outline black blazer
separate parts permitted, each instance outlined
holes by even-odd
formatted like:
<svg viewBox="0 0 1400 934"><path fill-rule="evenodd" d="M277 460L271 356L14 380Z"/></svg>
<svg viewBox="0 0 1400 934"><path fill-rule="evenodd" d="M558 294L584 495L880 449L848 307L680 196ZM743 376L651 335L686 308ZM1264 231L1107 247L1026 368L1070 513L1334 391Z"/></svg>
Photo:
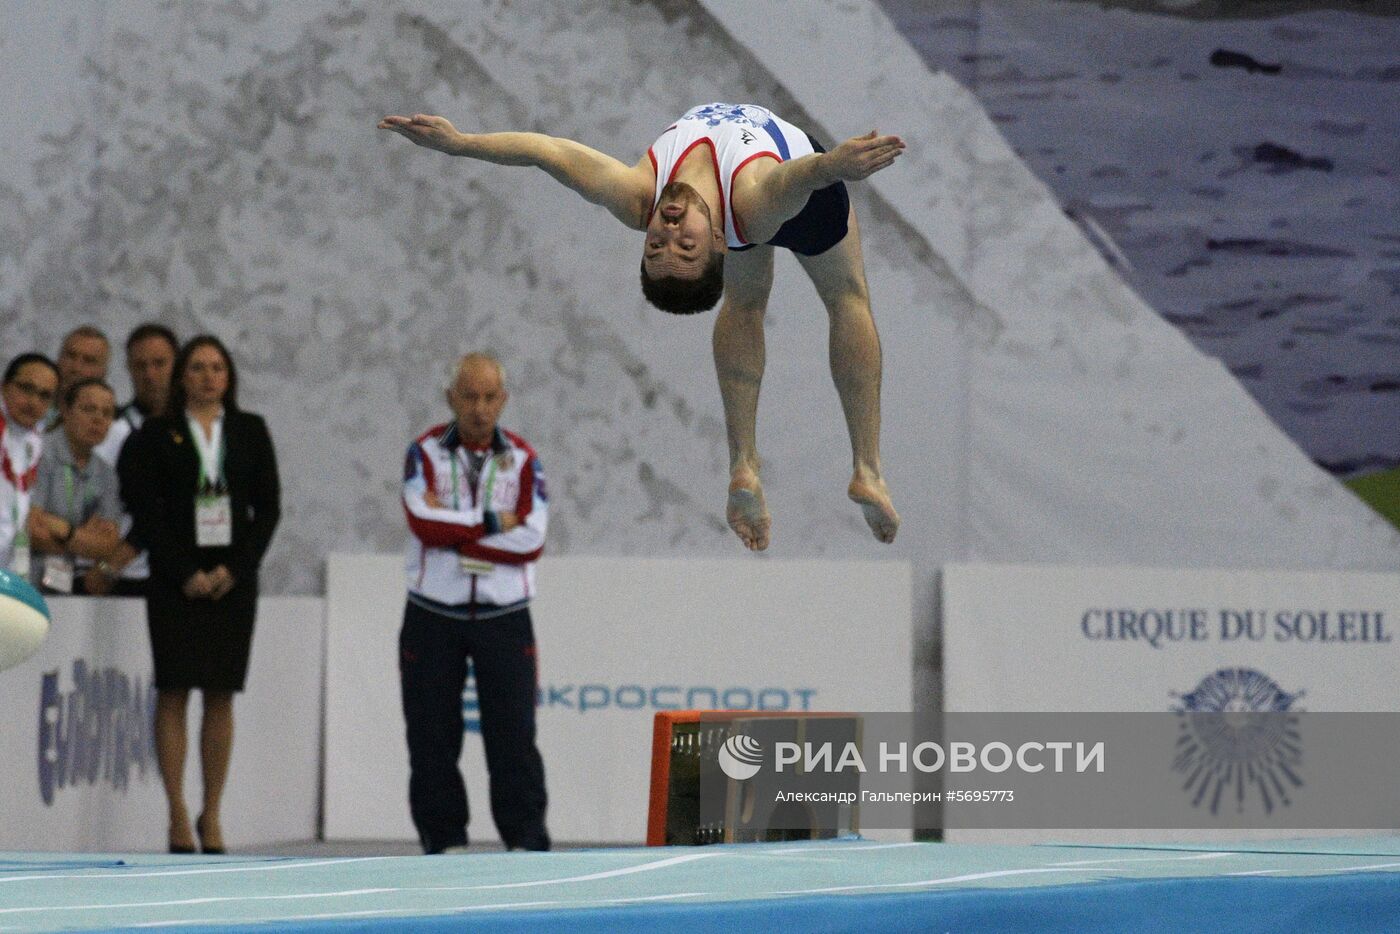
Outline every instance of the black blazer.
<svg viewBox="0 0 1400 934"><path fill-rule="evenodd" d="M256 574L280 517L280 486L273 444L264 420L256 414L225 408L223 430L224 472L232 507L232 544L227 547L197 547L194 516L200 466L198 451L185 417L148 419L123 447L117 464L122 497L134 521L128 541L149 551L153 582L178 590L198 570L209 570L221 564L228 566L238 586L256 585Z"/></svg>

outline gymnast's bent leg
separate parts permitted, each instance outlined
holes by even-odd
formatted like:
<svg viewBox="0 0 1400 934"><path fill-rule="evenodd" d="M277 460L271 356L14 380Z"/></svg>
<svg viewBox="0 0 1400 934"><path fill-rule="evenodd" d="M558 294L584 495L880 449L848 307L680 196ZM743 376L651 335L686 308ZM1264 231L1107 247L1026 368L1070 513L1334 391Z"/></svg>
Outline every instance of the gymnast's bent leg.
<svg viewBox="0 0 1400 934"><path fill-rule="evenodd" d="M799 261L813 282L828 311L830 323L829 348L830 368L844 413L852 449L853 473L847 496L859 505L875 538L886 544L894 540L900 521L883 478L879 451L882 351L871 308L856 217L853 205L849 211L848 234L836 245L815 257L798 254Z"/></svg>
<svg viewBox="0 0 1400 934"><path fill-rule="evenodd" d="M725 285L723 302L715 324L712 342L715 366L724 407L731 471L726 513L727 523L748 549L758 551L768 547L771 521L764 499L760 476L761 462L756 450L756 416L760 389L766 361L763 322L773 277L773 247L759 244L748 250L731 252L725 258Z"/></svg>

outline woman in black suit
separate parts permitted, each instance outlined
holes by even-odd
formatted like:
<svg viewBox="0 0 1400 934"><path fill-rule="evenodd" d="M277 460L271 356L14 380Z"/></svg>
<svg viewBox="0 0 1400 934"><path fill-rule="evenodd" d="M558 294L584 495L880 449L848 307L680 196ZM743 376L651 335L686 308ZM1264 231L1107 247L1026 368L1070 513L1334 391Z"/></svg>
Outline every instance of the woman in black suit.
<svg viewBox="0 0 1400 934"><path fill-rule="evenodd" d="M204 335L189 340L176 358L169 415L148 420L122 453L120 468L124 496L136 522L133 537L150 550L151 573L147 609L157 693L155 730L158 762L169 805L169 851L193 853L197 831L202 852L224 852L219 809L229 765L233 735L233 694L244 689L258 595L257 571L279 518L279 481L272 442L262 417L237 408L237 374L225 346L215 337ZM200 745L203 782L203 810L192 828L183 793L187 704L191 688L204 692Z"/></svg>

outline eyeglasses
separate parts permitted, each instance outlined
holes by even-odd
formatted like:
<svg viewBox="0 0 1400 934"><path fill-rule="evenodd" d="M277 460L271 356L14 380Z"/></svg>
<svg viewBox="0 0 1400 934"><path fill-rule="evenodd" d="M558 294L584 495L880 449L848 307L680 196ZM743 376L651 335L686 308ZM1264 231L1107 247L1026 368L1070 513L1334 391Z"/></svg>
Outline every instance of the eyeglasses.
<svg viewBox="0 0 1400 934"><path fill-rule="evenodd" d="M23 393L45 404L51 403L55 395L55 390L42 389L38 386L26 380L16 379L12 383L15 387Z"/></svg>

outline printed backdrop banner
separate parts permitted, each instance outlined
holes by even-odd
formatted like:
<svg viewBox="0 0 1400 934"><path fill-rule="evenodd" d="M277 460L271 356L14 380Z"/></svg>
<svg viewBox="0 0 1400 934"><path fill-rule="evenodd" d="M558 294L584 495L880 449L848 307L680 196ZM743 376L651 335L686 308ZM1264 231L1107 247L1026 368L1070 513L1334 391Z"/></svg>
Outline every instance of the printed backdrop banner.
<svg viewBox="0 0 1400 934"><path fill-rule="evenodd" d="M640 842L645 835L653 715L664 709L909 710L911 706L912 642L909 565L890 561L660 560L559 557L542 562L532 614L539 647L539 739L550 798L548 826L555 841ZM401 557L333 555L329 561L325 829L329 839L414 839L407 803L407 758L397 672L397 638L405 602ZM498 840L489 815L487 784L472 688L464 696L468 735L462 760L472 814L469 830L472 841Z"/></svg>
<svg viewBox="0 0 1400 934"><path fill-rule="evenodd" d="M155 702L144 603L132 598L49 598L53 626L37 654L0 675L0 707L12 717L0 738L0 850L140 852L166 848L166 807L154 754L152 723ZM247 690L235 700L236 739L222 813L227 844L235 849L269 843L313 839L316 821L324 602L314 598L265 598L260 601ZM200 705L197 693L191 698L185 792L192 815L199 813L198 720Z"/></svg>
<svg viewBox="0 0 1400 934"><path fill-rule="evenodd" d="M953 711L1125 711L1217 710L1400 711L1400 691L1393 673L1400 667L1400 575L1372 573L1139 569L962 564L946 566L942 578L946 709Z"/></svg>
<svg viewBox="0 0 1400 934"><path fill-rule="evenodd" d="M1400 711L1400 692L1394 678L1400 652L1400 576L1374 573L1202 570L977 564L945 566L942 578L946 707L947 711L1189 712L1387 712ZM949 830L944 837L952 843L1018 844L1050 841L1093 843L1148 842L1189 843L1307 835L1296 829L1243 831L1222 819L1215 827L1205 817L1174 830Z"/></svg>

